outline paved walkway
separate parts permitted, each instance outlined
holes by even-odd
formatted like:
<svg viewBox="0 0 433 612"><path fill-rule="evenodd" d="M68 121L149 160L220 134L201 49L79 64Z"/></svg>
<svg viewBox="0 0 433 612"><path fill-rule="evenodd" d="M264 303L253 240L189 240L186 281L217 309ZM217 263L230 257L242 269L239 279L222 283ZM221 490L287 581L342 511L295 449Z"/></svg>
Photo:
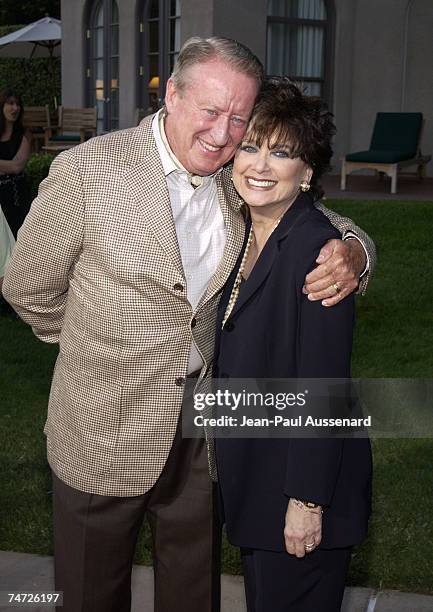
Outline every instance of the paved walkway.
<svg viewBox="0 0 433 612"><path fill-rule="evenodd" d="M414 177L407 176L403 176L399 179L397 187L398 194L390 194L390 179L385 178L381 182L372 174L368 175L354 174L348 177L346 191L340 191L340 175L327 175L323 177L322 182L325 192L326 197L330 199L389 200L416 200L433 201L433 178L426 178L419 183Z"/></svg>
<svg viewBox="0 0 433 612"><path fill-rule="evenodd" d="M53 564L52 557L48 557L19 553L0 551L0 592L9 592L48 591L53 590ZM377 592L366 588L347 588L341 612L433 612L433 596L429 596L403 593L395 591L381 591ZM151 612L153 608L153 573L151 568L135 565L132 578L133 592L133 602L131 612ZM223 575L222 580L222 612L246 612L243 591L243 581L241 577ZM20 608L0 604L0 612L14 611ZM25 607L36 612L45 612L54 608L48 607Z"/></svg>

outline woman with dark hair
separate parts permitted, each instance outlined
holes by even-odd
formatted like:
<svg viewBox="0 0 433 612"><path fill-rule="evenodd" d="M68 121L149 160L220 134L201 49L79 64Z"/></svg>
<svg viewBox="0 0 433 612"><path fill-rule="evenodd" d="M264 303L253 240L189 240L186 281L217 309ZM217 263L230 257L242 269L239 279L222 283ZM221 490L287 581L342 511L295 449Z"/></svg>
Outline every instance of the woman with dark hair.
<svg viewBox="0 0 433 612"><path fill-rule="evenodd" d="M30 205L28 189L24 175L22 174L31 152L31 133L24 128L22 120L23 114L23 109L21 97L11 89L5 89L0 92L0 204L7 221L14 236L16 238L18 230L22 224L28 212Z"/></svg>
<svg viewBox="0 0 433 612"><path fill-rule="evenodd" d="M243 250L222 296L219 309L214 376L221 379L234 378L316 378L349 379L354 315L354 300L351 294L331 309L309 300L303 289L304 278L313 268L322 245L329 239L341 236L313 203L322 194L318 179L328 169L332 154L331 140L335 130L331 115L320 100L304 96L286 76L266 80L258 98L247 133L235 156L233 175L234 185L248 207L247 233ZM231 438L216 439L217 464L228 537L233 544L241 547L248 612L336 612L340 609L352 547L366 536L370 505L371 481L371 453L368 439L312 438L236 439Z"/></svg>

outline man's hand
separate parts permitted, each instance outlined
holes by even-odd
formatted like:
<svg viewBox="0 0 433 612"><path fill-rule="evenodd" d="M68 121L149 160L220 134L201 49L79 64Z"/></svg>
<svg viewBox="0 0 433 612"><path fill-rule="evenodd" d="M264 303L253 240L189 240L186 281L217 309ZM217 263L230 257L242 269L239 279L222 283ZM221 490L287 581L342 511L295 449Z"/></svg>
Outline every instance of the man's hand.
<svg viewBox="0 0 433 612"><path fill-rule="evenodd" d="M320 265L306 276L303 292L308 294L308 299L313 301L322 300L323 306L333 306L343 299L357 288L359 283L359 278L366 266L366 254L361 244L357 239L344 240L332 239L322 248L316 261Z"/></svg>
<svg viewBox="0 0 433 612"><path fill-rule="evenodd" d="M289 500L285 521L284 535L287 552L301 558L305 556L306 552L311 552L321 543L322 521L322 517L321 512L315 512L299 507L293 500Z"/></svg>

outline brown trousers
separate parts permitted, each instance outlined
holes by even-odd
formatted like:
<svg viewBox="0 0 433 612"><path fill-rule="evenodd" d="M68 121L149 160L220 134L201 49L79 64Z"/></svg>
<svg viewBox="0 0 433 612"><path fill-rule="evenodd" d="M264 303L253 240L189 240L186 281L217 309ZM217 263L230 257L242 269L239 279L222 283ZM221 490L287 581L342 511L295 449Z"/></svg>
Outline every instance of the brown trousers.
<svg viewBox="0 0 433 612"><path fill-rule="evenodd" d="M158 481L146 494L134 497L113 497L86 493L69 487L53 474L55 573L56 590L63 591L63 606L58 612L129 612L131 605L131 573L135 548L139 531L146 513L150 524L153 540L155 591L155 612L218 612L220 608L220 563L221 527L217 505L217 491L209 476L206 447L204 439L182 439L179 427L166 464Z"/></svg>

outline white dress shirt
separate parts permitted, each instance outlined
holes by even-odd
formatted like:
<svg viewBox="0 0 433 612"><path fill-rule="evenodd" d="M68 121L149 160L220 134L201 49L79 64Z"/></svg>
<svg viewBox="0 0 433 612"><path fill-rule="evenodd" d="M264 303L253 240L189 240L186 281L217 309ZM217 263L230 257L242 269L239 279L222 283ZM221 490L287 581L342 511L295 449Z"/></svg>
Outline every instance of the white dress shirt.
<svg viewBox="0 0 433 612"><path fill-rule="evenodd" d="M206 289L223 255L226 239L226 229L218 198L215 174L197 178L201 185L195 188L191 184L191 176L171 151L164 130L162 109L153 117L152 128L166 178L179 247L186 281L187 298L194 311ZM202 368L203 360L192 338L192 343L189 361L188 374Z"/></svg>

